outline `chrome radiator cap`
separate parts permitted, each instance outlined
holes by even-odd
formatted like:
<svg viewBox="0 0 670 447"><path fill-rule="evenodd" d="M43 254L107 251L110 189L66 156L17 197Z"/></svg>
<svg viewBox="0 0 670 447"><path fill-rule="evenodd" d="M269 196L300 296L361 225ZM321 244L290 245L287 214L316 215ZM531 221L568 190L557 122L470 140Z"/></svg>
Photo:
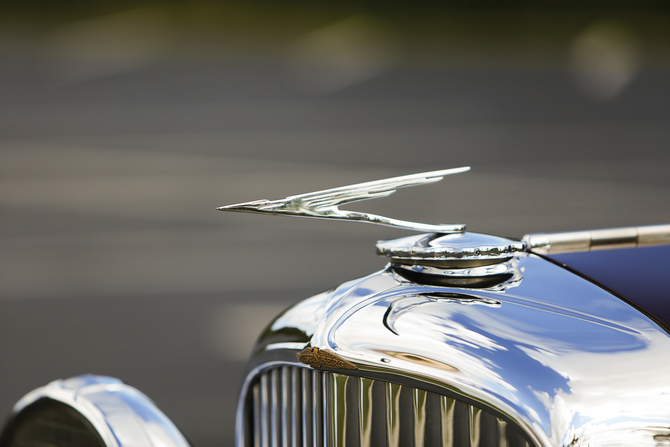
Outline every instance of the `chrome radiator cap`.
<svg viewBox="0 0 670 447"><path fill-rule="evenodd" d="M388 241L379 241L376 246L378 255L390 257L394 261L445 261L483 261L500 262L526 250L526 243L522 241L515 241L499 237L484 234L464 232L465 233L445 234L436 233L416 235Z"/></svg>
<svg viewBox="0 0 670 447"><path fill-rule="evenodd" d="M525 253L526 244L522 241L514 241L500 237L468 232L455 234L432 234L416 235L388 241L377 242L377 254L391 258L391 267L397 274L414 283L430 285L475 288L486 288L520 280L521 274L516 267L515 258Z"/></svg>

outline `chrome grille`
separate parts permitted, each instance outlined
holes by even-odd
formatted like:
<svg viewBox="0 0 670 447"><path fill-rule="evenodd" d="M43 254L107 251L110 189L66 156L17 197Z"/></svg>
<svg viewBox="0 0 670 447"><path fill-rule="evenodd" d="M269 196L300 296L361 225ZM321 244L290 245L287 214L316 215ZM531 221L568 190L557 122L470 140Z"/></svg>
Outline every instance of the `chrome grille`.
<svg viewBox="0 0 670 447"><path fill-rule="evenodd" d="M531 447L518 426L479 408L456 399L431 392L385 381L344 375L292 366L282 366L263 371L250 388L245 411L245 447L252 447L434 447Z"/></svg>

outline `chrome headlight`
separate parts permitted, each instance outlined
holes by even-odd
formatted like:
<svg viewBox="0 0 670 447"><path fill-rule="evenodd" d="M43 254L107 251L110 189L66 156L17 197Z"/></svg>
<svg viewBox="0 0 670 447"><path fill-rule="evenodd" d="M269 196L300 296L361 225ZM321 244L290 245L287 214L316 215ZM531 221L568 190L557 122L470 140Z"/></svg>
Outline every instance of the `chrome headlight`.
<svg viewBox="0 0 670 447"><path fill-rule="evenodd" d="M170 420L144 394L114 378L101 376L85 375L63 380L57 380L24 396L13 408L0 437L0 445L4 447L37 446L80 447L152 447L156 446L173 447L189 447L188 442Z"/></svg>

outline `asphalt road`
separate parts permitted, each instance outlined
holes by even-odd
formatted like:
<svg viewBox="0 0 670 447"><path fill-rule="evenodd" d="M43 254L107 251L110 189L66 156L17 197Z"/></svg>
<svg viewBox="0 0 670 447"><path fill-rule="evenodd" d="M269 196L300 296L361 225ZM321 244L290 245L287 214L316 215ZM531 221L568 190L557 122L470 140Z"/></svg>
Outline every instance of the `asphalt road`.
<svg viewBox="0 0 670 447"><path fill-rule="evenodd" d="M567 69L458 68L441 66L395 67L330 91L310 92L291 82L280 64L252 62L157 62L119 72L66 78L55 76L51 60L6 56L0 63L0 360L0 410L5 413L23 394L54 379L86 373L113 375L145 392L173 419L195 446L232 445L234 409L246 357L254 337L274 314L296 301L382 267L385 262L374 255L374 241L405 236L407 232L368 225L219 213L216 206L263 198L282 198L288 195L403 174L467 165L474 169L426 187L405 189L386 199L362 203L354 208L415 221L466 223L469 230L520 238L524 233L669 223L670 215L670 72L644 69L610 99L594 99L578 86Z"/></svg>

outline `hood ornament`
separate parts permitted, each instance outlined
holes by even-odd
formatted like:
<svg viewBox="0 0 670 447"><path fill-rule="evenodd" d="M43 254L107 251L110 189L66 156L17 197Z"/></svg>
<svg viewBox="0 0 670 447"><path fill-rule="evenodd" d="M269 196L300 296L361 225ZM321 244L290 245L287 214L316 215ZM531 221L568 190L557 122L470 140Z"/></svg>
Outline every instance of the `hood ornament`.
<svg viewBox="0 0 670 447"><path fill-rule="evenodd" d="M440 224L434 225L404 221L362 212L343 210L339 209L339 205L352 202L389 196L400 188L428 184L442 180L444 176L469 171L470 167L455 168L403 176L352 185L298 195L290 196L281 200L269 200L265 199L219 207L219 211L226 211L273 214L278 215L364 222L422 232L449 233L461 233L465 231L465 224Z"/></svg>

